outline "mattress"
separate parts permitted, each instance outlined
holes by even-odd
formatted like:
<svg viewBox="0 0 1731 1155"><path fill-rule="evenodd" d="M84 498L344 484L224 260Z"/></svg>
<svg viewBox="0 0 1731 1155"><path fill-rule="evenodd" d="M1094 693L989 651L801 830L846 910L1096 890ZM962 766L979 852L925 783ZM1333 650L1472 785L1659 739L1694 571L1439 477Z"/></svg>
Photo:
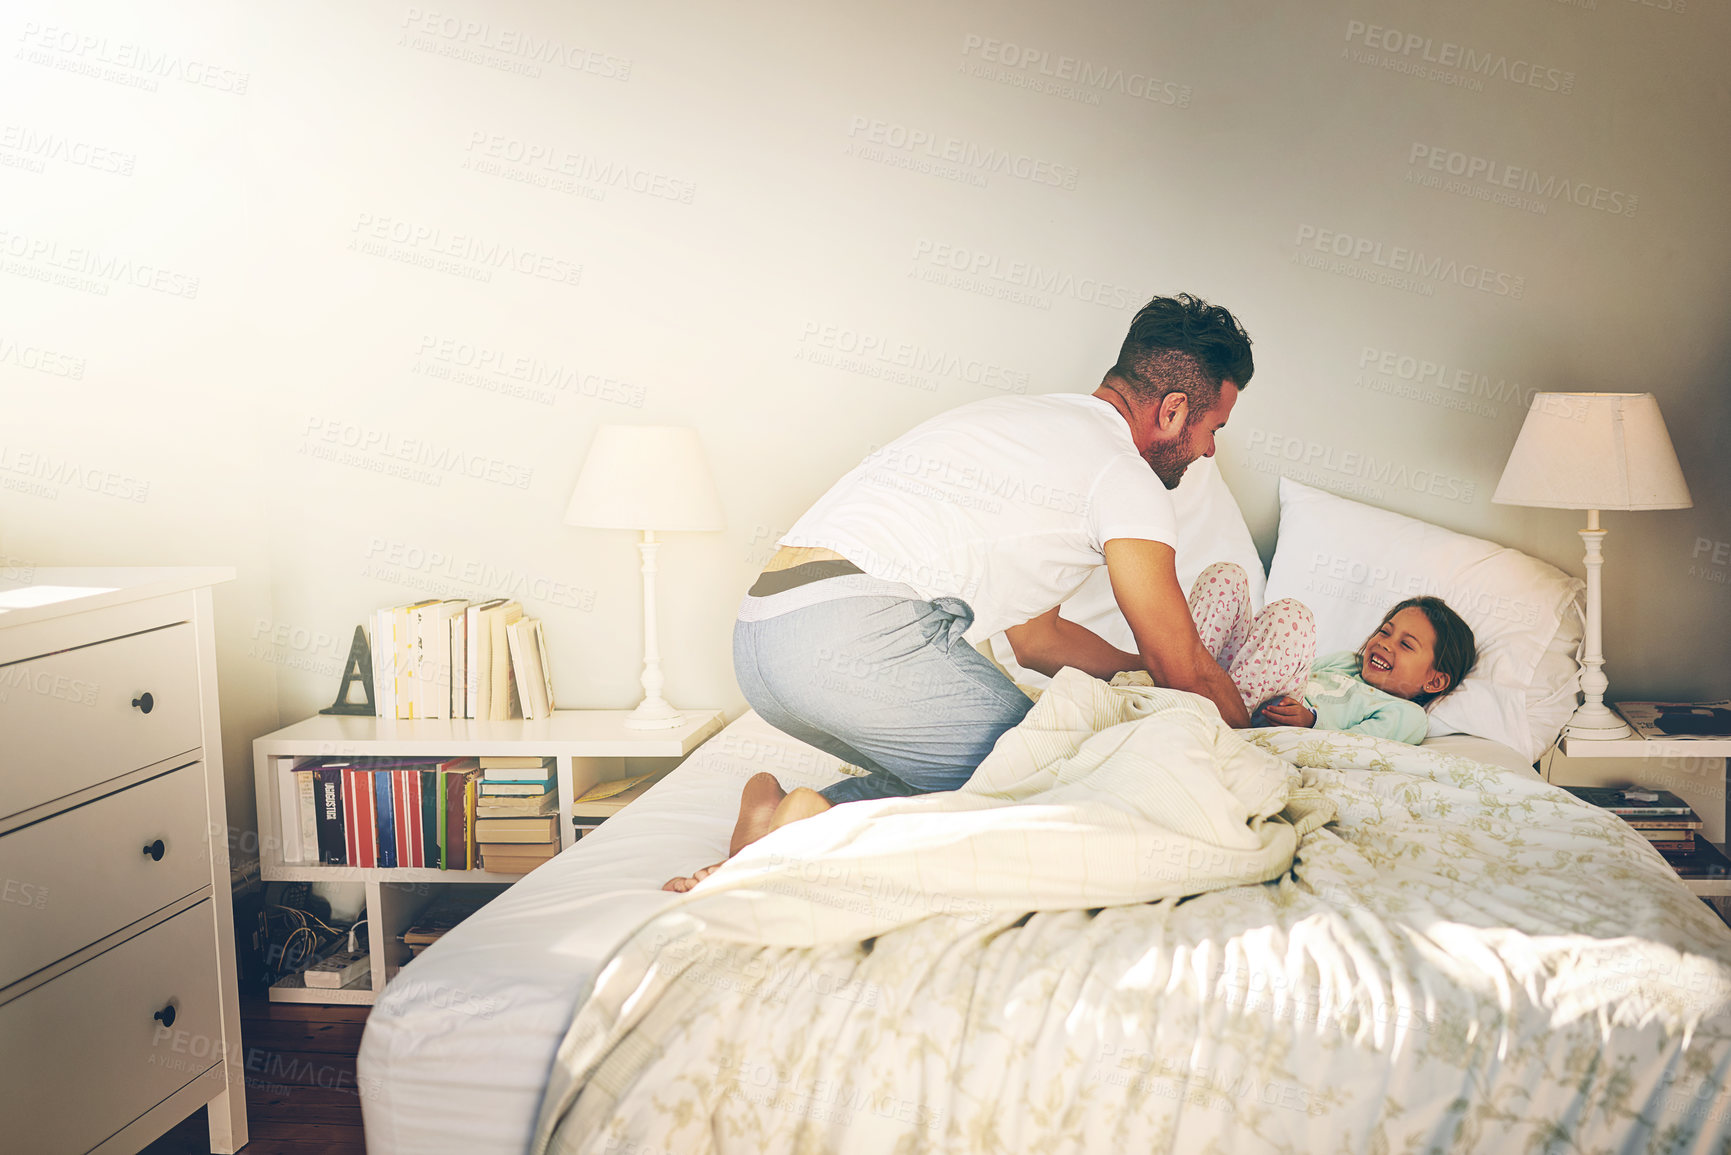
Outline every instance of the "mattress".
<svg viewBox="0 0 1731 1155"><path fill-rule="evenodd" d="M774 730L750 711L714 737L634 804L454 929L406 966L388 986L367 1021L358 1068L368 1149L376 1155L523 1152L530 1140L555 1051L596 971L629 932L674 899L659 888L668 877L716 861L725 854L742 785L752 774L768 770L788 786L821 787L843 776L837 760ZM1516 751L1483 739L1457 735L1427 740L1425 745L1530 773L1531 767Z"/></svg>

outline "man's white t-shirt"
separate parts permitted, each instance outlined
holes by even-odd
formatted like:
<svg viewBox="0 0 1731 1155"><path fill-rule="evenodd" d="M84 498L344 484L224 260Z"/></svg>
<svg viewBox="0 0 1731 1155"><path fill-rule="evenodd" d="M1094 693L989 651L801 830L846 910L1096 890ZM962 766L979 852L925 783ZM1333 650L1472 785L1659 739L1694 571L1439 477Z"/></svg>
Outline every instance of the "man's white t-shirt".
<svg viewBox="0 0 1731 1155"><path fill-rule="evenodd" d="M974 643L1044 613L1068 598L1104 560L1103 543L1114 538L1146 539L1177 547L1177 518L1171 495L1136 450L1127 423L1111 404L1088 394L1055 394L982 400L941 413L874 453L840 480L800 518L778 544L832 549L874 577L908 584L924 598L954 596L966 599L976 615L966 637Z"/></svg>

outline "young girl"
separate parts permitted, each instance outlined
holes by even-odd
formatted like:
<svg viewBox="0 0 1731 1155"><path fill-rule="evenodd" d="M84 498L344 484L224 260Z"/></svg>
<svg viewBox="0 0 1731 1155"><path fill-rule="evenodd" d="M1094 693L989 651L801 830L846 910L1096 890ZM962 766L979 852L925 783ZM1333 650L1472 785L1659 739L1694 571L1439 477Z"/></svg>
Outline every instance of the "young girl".
<svg viewBox="0 0 1731 1155"><path fill-rule="evenodd" d="M1429 732L1425 705L1457 687L1476 661L1476 647L1471 628L1440 599L1427 596L1408 599L1395 606L1358 652L1340 652L1315 663L1315 625L1309 609L1291 598L1274 602L1253 618L1249 612L1248 584L1241 567L1224 562L1205 569L1193 587L1189 606L1202 641L1233 680L1254 720L1264 724L1312 727L1353 732L1418 744Z"/></svg>

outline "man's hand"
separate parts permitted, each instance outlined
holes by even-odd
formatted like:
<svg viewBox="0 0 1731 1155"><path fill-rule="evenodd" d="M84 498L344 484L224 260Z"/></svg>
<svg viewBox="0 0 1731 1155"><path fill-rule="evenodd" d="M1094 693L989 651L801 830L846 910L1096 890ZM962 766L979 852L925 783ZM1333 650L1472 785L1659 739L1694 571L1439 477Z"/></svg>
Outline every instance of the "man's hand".
<svg viewBox="0 0 1731 1155"><path fill-rule="evenodd" d="M1201 642L1189 611L1188 601L1176 578L1175 551L1168 545L1145 539L1115 538L1104 543L1104 556L1115 598L1135 638L1143 665L1156 685L1200 694L1214 702L1226 724L1235 728L1249 727L1250 719L1237 688Z"/></svg>
<svg viewBox="0 0 1731 1155"><path fill-rule="evenodd" d="M1317 715L1300 701L1288 696L1281 696L1271 699L1259 708L1259 714L1273 724L1283 726L1314 727Z"/></svg>

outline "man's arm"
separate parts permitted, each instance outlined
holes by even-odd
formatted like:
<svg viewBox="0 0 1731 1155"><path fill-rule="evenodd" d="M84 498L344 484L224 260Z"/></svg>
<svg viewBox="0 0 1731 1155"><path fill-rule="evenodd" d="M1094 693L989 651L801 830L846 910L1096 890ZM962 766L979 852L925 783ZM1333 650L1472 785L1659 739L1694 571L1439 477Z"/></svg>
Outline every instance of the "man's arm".
<svg viewBox="0 0 1731 1155"><path fill-rule="evenodd" d="M1199 639L1175 570L1175 551L1168 545L1143 539L1117 538L1105 542L1104 555L1115 598L1135 637L1144 666L1156 685L1197 693L1213 700L1227 724L1235 728L1247 728L1251 722L1238 690Z"/></svg>
<svg viewBox="0 0 1731 1155"><path fill-rule="evenodd" d="M1044 614L1005 631L1020 665L1050 677L1066 666L1077 668L1096 677L1108 680L1121 671L1143 669L1140 656L1116 648L1086 628L1060 617L1058 606Z"/></svg>

